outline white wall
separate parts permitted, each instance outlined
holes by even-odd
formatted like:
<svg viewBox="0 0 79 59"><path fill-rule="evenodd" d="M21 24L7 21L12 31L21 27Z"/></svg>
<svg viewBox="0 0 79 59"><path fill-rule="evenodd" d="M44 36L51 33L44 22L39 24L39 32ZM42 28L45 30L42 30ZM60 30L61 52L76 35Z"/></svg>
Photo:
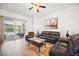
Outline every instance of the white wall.
<svg viewBox="0 0 79 59"><path fill-rule="evenodd" d="M28 19L25 23L25 27L26 33L27 36L28 32L33 31L32 27L33 29L32 19Z"/></svg>
<svg viewBox="0 0 79 59"><path fill-rule="evenodd" d="M42 30L49 30L49 29L44 29L44 20L52 18L52 17L58 17L58 29L56 31L59 31L61 34L62 35L65 36L66 33L67 27L69 31L70 34L75 34L75 33L79 33L79 6L73 7L72 8L68 8L69 9L63 10L64 11L56 12L56 13L47 16L46 18L43 19L41 18L40 19L37 19L38 21L36 22L36 25L39 30L39 31L42 31ZM53 28L52 31L53 31ZM55 30L54 31L55 31Z"/></svg>

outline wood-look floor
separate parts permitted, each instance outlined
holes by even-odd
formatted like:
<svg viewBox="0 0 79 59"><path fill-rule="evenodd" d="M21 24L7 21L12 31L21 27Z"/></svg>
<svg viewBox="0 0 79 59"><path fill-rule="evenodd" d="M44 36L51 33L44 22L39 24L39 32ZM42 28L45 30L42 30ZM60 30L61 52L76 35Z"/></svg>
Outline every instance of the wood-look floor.
<svg viewBox="0 0 79 59"><path fill-rule="evenodd" d="M53 44L47 43L46 42L46 47L44 46L41 47L41 52L39 53L38 47L37 47L32 44L31 43L28 47L28 42L27 42L23 39L19 39L17 40L5 42L4 43L0 45L0 56L48 56L48 52L49 48L55 46Z"/></svg>

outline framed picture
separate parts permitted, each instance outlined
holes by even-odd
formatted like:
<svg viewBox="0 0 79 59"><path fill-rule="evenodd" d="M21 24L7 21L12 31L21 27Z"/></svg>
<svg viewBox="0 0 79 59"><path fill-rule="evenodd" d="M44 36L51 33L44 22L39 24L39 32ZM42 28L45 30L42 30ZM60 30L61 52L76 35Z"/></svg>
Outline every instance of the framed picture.
<svg viewBox="0 0 79 59"><path fill-rule="evenodd" d="M55 18L51 18L46 20L45 21L44 27L47 28L54 29L58 29L58 17L53 17Z"/></svg>

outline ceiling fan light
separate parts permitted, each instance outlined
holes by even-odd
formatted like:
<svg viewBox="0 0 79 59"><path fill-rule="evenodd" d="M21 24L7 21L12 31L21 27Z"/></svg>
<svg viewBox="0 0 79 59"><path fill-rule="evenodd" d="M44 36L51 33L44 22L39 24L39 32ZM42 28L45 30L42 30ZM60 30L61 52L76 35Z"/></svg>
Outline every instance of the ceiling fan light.
<svg viewBox="0 0 79 59"><path fill-rule="evenodd" d="M32 7L36 10L40 8L38 6L34 6Z"/></svg>

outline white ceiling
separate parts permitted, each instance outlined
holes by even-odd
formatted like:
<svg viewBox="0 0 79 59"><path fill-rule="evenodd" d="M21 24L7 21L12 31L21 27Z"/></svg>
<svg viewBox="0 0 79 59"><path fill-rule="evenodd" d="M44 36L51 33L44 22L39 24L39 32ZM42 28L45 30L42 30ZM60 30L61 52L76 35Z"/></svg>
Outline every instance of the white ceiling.
<svg viewBox="0 0 79 59"><path fill-rule="evenodd" d="M52 14L56 12L61 11L65 9L79 5L78 3L47 3L43 4L47 7L44 9L43 9L38 13L34 10L28 10L31 6L31 4L29 3L0 3L0 9L3 9L17 14L28 17L29 18L33 18L35 14L38 18L42 18L48 15Z"/></svg>

